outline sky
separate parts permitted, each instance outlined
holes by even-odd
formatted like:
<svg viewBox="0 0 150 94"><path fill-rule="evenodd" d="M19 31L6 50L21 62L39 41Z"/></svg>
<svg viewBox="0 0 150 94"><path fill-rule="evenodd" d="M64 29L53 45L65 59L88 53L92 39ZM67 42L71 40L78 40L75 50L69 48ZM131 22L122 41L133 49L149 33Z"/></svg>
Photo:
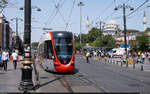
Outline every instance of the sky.
<svg viewBox="0 0 150 94"><path fill-rule="evenodd" d="M116 11L114 11L114 8L120 6L118 5L123 5L123 3L130 6L134 8L135 12L129 16L127 15L134 11L130 11L130 8L126 8L126 20L127 29L135 29L141 31L145 30L144 29L143 24L143 18L144 12L145 10L146 14L147 27L150 27L150 6L149 8L146 6L150 5L150 1L147 2L137 10L136 10L142 3L146 1L147 0L30 0L32 1L31 6L32 4L31 25L31 42L37 42L39 41L41 37L46 31L43 30L43 28L49 28L53 29L50 31L63 31L65 30L78 34L80 33L80 8L78 5L79 2L83 2L84 6L80 7L82 8L82 33L86 33L86 20L88 15L89 21L89 30L93 27L97 27L99 26L95 23L102 21L106 23L107 23L111 20L115 20L117 24L119 24L122 31L123 29L123 12L122 8L120 8ZM11 19L18 17L22 19L23 19L23 21L19 21L19 34L23 40L24 28L24 12L23 10L19 10L20 7L24 7L24 0L8 0L8 6L4 9L3 13L8 21L10 22L10 25L14 32L15 30L16 32L16 24L15 20L11 21ZM41 11L36 11L36 10L35 6L41 9ZM57 6L58 8L55 7ZM68 24L67 26L65 25Z"/></svg>

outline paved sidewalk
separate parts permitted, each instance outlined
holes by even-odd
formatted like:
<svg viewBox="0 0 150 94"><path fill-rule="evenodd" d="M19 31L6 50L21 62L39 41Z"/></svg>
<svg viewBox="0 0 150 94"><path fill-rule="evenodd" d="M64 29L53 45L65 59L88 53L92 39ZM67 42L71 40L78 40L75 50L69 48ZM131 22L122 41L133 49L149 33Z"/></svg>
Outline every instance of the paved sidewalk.
<svg viewBox="0 0 150 94"><path fill-rule="evenodd" d="M15 93L20 92L18 89L19 84L21 80L21 69L20 69L22 66L21 62L17 62L17 69L15 70L13 66L13 63L12 62L8 62L7 67L8 65L7 70L8 71L4 71L2 68L0 71L0 93L9 92L14 92Z"/></svg>

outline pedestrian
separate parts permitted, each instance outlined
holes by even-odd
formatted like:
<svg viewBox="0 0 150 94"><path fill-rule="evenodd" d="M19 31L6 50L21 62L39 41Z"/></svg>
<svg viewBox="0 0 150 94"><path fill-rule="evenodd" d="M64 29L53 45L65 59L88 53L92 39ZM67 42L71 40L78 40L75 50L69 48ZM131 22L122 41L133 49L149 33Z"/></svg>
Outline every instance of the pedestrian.
<svg viewBox="0 0 150 94"><path fill-rule="evenodd" d="M150 52L148 52L148 58L150 64Z"/></svg>
<svg viewBox="0 0 150 94"><path fill-rule="evenodd" d="M86 60L88 64L89 62L89 58L90 54L88 50L86 53Z"/></svg>
<svg viewBox="0 0 150 94"><path fill-rule="evenodd" d="M17 59L18 55L16 51L14 50L12 54L12 56L14 68L16 71L17 65Z"/></svg>
<svg viewBox="0 0 150 94"><path fill-rule="evenodd" d="M2 54L2 59L4 66L4 70L7 71L7 63L9 59L9 54L7 50L4 50Z"/></svg>
<svg viewBox="0 0 150 94"><path fill-rule="evenodd" d="M0 50L0 67L2 68L3 67L2 56L2 52Z"/></svg>
<svg viewBox="0 0 150 94"><path fill-rule="evenodd" d="M143 65L145 60L145 56L144 51L141 55L142 57L142 61L141 59Z"/></svg>

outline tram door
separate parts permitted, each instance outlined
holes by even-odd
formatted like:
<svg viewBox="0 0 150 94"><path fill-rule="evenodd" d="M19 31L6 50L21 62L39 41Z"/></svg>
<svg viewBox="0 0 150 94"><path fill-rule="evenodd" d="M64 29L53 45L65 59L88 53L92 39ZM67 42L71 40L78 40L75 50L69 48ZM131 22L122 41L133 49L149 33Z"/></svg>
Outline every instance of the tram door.
<svg viewBox="0 0 150 94"><path fill-rule="evenodd" d="M52 58L54 54L53 55L52 42L51 40L47 40L46 42L45 40L44 47L44 56L45 60L44 63L45 61L46 70L54 71L55 69L54 68L53 59Z"/></svg>

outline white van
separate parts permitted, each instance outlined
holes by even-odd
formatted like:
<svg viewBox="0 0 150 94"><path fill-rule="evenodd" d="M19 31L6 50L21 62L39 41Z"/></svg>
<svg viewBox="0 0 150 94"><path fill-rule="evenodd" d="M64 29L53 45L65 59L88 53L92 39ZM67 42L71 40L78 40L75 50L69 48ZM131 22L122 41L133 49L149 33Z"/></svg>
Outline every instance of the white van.
<svg viewBox="0 0 150 94"><path fill-rule="evenodd" d="M112 49L112 50L110 54L111 57L122 57L125 52L125 49L123 48L116 48ZM128 49L127 48L127 50L128 50Z"/></svg>

